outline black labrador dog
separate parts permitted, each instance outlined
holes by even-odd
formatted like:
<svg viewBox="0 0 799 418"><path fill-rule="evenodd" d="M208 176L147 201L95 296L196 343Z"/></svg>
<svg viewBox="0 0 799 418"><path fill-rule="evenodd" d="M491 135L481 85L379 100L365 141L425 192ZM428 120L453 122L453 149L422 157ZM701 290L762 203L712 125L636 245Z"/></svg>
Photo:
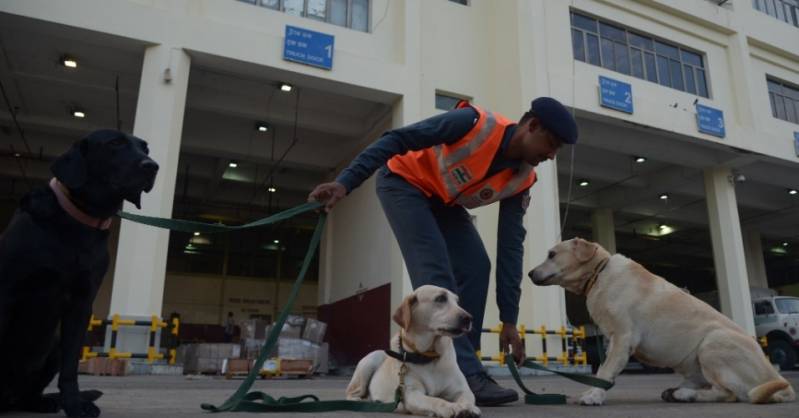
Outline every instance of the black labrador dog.
<svg viewBox="0 0 799 418"><path fill-rule="evenodd" d="M109 264L107 240L110 221L126 199L140 208L140 195L153 187L158 165L150 158L147 143L141 139L115 130L98 130L77 142L50 166L54 176L48 187L34 190L25 196L0 240L0 411L19 410L54 413L63 408L68 417L98 417L101 410L92 402L102 394L98 391L80 392L77 379L78 364L93 302ZM44 395L43 391L57 373L60 393Z"/></svg>

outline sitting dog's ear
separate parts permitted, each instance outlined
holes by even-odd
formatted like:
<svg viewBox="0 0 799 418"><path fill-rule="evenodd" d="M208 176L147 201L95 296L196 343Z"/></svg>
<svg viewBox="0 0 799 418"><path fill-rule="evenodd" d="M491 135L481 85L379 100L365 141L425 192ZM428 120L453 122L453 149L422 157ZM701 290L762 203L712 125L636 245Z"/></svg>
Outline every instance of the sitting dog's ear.
<svg viewBox="0 0 799 418"><path fill-rule="evenodd" d="M88 142L84 139L74 143L68 151L57 158L51 166L51 171L57 179L69 189L75 189L79 188L85 184L87 180L87 171L85 155Z"/></svg>
<svg viewBox="0 0 799 418"><path fill-rule="evenodd" d="M597 244L578 238L576 238L574 242L575 248L574 250L575 256L579 262L583 263L588 261L593 258L596 253L598 248Z"/></svg>
<svg viewBox="0 0 799 418"><path fill-rule="evenodd" d="M398 307L393 316L393 319L403 330L408 331L411 325L412 311L412 307L417 301L416 295L409 295L403 300L402 304Z"/></svg>

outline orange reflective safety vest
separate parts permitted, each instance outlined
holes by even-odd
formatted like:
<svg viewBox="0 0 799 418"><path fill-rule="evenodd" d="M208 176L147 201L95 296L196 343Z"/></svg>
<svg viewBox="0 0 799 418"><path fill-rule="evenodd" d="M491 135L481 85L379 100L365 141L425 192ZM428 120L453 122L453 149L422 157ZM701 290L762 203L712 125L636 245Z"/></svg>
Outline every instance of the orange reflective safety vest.
<svg viewBox="0 0 799 418"><path fill-rule="evenodd" d="M488 112L466 102L460 102L456 108L471 107L479 114L477 122L465 136L452 144L443 144L393 157L388 162L389 169L402 177L425 193L428 197L435 196L441 199L446 205L460 205L470 209L492 203L514 195L532 186L536 181L536 175L531 165L523 161L518 170L504 169L487 178L486 175L494 158L500 147L506 127L515 123L496 113Z"/></svg>

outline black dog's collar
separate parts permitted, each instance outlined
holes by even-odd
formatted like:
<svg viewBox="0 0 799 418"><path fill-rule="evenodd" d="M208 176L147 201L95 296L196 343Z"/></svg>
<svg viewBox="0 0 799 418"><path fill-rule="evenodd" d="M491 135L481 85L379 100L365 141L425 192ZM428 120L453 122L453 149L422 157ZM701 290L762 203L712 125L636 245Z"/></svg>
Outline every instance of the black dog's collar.
<svg viewBox="0 0 799 418"><path fill-rule="evenodd" d="M384 350L387 355L404 363L418 364L422 365L431 363L433 361L437 360L440 356L436 351L428 351L423 353L406 351L403 345L403 341L402 334L400 334L399 341L399 352L391 350Z"/></svg>

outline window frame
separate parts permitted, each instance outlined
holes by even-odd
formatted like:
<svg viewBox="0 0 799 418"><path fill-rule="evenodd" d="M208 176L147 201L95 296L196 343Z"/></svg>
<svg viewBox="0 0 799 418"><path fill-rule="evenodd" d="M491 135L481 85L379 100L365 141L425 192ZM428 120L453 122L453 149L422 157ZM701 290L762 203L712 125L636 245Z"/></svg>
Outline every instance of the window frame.
<svg viewBox="0 0 799 418"><path fill-rule="evenodd" d="M609 70L701 97L712 98L712 93L708 79L708 59L705 53L626 26L576 9L570 9L570 26L572 38L572 54L574 59L592 65L596 65ZM602 34L602 24L624 31L625 44ZM589 48L589 36L597 37L598 42L599 65L591 61L591 48ZM595 30L588 29L575 24L574 16L592 20L595 24ZM698 56L702 65L698 66L684 59L683 53L693 54ZM582 57L578 57L575 47L578 43L574 38L576 32L580 34L582 43ZM681 87L675 87L675 80L671 74L678 63ZM676 55L672 56L663 51L658 51L658 44L676 49ZM634 59L634 55L640 55L641 75L637 75ZM693 90L688 90L686 73L690 68ZM606 54L613 52L612 63L607 62ZM638 45L638 40L632 36L639 38L650 45ZM619 48L624 48L625 52L620 54L615 51ZM618 60L620 56L624 65L620 69ZM651 57L653 66L649 67ZM698 82L701 75L702 83ZM704 88L704 93L700 87Z"/></svg>
<svg viewBox="0 0 799 418"><path fill-rule="evenodd" d="M752 7L756 10L783 22L799 28L799 1L795 0L752 0Z"/></svg>
<svg viewBox="0 0 799 418"><path fill-rule="evenodd" d="M434 107L436 110L445 111L443 112L449 111L455 109L455 107L445 109L438 107L438 96L445 97L451 99L457 99L456 104L461 101L472 102L472 98L468 96L447 91L436 89L434 96Z"/></svg>
<svg viewBox="0 0 799 418"><path fill-rule="evenodd" d="M794 124L799 125L799 86L767 74L766 77L766 84L768 97L771 108L771 116L777 119ZM792 108L792 117L787 112ZM782 110L783 116L780 115L780 110ZM778 92L773 90L779 89Z"/></svg>
<svg viewBox="0 0 799 418"><path fill-rule="evenodd" d="M372 0L365 0L367 4L366 19L366 30L357 29L353 27L353 0L346 0L346 25L340 25L332 21L332 0L324 0L325 4L324 11L325 15L323 19L309 13L308 8L310 0L302 0L302 10L298 16L316 21L331 24L335 26L342 27L361 32L367 33L371 33L372 29ZM277 5L274 7L264 4L264 0L237 0L241 2L254 5L270 10L286 13L285 0L277 0Z"/></svg>

